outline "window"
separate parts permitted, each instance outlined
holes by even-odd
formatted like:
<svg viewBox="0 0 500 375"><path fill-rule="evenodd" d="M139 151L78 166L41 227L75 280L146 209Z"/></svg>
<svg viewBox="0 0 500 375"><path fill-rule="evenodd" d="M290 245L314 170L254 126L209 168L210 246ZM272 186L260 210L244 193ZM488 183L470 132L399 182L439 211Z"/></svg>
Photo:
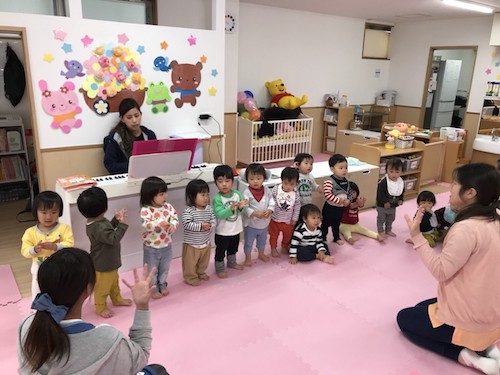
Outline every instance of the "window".
<svg viewBox="0 0 500 375"><path fill-rule="evenodd" d="M4 1L0 2L0 11L5 12L24 13L31 14L52 15L56 15L65 16L64 11L64 2L59 0L17 0L15 1ZM62 13L60 13L59 6L63 6Z"/></svg>
<svg viewBox="0 0 500 375"><path fill-rule="evenodd" d="M362 57L368 59L390 59L390 41L392 29L393 26L380 24L366 23L365 26L363 49Z"/></svg>
<svg viewBox="0 0 500 375"><path fill-rule="evenodd" d="M155 4L155 0L86 0L82 1L82 9L83 17L89 19L123 22L141 24L156 24L154 14Z"/></svg>

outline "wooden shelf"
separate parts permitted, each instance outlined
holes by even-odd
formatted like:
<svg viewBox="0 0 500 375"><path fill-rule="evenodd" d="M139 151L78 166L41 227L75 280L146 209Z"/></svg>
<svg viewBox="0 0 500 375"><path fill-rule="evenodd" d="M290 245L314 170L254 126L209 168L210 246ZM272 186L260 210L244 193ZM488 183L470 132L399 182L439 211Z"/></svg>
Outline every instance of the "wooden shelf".
<svg viewBox="0 0 500 375"><path fill-rule="evenodd" d="M354 118L354 106L340 107L334 107L326 106L324 113L324 119L323 126L324 124L323 141L323 152L326 153L332 154L336 153L336 145L338 133L339 130L348 129L350 121ZM332 115L335 113L337 116L337 122L335 123L331 120L327 118L328 115ZM335 134L333 137L332 133Z"/></svg>
<svg viewBox="0 0 500 375"><path fill-rule="evenodd" d="M421 173L424 159L424 153L426 146L422 141L414 141L413 147L404 149L400 148L390 149L385 149L385 142L380 142L363 144L353 143L350 150L350 156L373 165L381 165L381 158L401 157L407 155L419 155L421 158L418 169L406 171L402 172L401 177L414 178L416 179L413 189L405 191L404 198L410 198L417 195L420 184Z"/></svg>

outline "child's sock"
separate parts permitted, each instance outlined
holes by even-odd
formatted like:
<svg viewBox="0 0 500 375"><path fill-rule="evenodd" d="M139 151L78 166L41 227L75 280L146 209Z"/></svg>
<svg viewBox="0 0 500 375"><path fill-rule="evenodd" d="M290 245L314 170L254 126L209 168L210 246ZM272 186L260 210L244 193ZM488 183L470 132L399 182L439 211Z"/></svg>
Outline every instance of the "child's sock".
<svg viewBox="0 0 500 375"><path fill-rule="evenodd" d="M466 366L474 368L481 371L485 374L490 375L499 375L500 373L499 365L497 360L480 356L470 349L465 348L460 351L459 358L463 362Z"/></svg>
<svg viewBox="0 0 500 375"><path fill-rule="evenodd" d="M494 344L486 349L484 352L484 353L486 357L496 359L497 361L500 360L500 350L496 344Z"/></svg>

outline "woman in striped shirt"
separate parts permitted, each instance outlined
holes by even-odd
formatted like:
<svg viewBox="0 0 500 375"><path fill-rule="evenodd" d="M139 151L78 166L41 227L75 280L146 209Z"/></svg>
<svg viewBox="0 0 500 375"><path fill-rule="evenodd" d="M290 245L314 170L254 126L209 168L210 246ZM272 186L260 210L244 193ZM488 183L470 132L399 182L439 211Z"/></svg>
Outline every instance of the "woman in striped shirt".
<svg viewBox="0 0 500 375"><path fill-rule="evenodd" d="M289 254L289 263L296 264L298 261L303 262L311 261L317 259L326 263L332 264L334 260L324 242L322 238L322 232L319 226L321 222L321 212L319 208L313 204L306 204L301 208L299 221L294 231L291 242Z"/></svg>

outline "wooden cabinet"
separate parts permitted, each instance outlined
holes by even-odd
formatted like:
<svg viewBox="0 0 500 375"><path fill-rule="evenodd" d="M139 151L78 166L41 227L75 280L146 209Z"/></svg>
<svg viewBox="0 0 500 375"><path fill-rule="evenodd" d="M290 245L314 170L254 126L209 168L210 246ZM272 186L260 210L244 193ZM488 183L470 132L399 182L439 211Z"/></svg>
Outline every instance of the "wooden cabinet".
<svg viewBox="0 0 500 375"><path fill-rule="evenodd" d="M342 130L337 132L336 152L345 156L351 156L350 153L351 145L354 143L360 143L362 144L378 142L380 141L380 133L377 135L367 135L367 133L377 133L373 132L358 131L346 130Z"/></svg>
<svg viewBox="0 0 500 375"><path fill-rule="evenodd" d="M326 106L324 112L324 123L323 146L323 152L332 154L337 153L336 147L338 131L348 129L350 122L354 116L354 106L342 107L330 107Z"/></svg>
<svg viewBox="0 0 500 375"><path fill-rule="evenodd" d="M353 143L350 150L351 156L373 165L379 165L383 164L384 160L393 157L405 158L411 155L421 158L416 169L408 169L402 172L402 177L405 181L405 198L410 198L415 197L418 193L420 182L421 169L425 160L424 154L425 144L419 141L415 141L413 147L403 149L399 148L393 149L388 149L384 148L385 142L381 142L365 144Z"/></svg>

